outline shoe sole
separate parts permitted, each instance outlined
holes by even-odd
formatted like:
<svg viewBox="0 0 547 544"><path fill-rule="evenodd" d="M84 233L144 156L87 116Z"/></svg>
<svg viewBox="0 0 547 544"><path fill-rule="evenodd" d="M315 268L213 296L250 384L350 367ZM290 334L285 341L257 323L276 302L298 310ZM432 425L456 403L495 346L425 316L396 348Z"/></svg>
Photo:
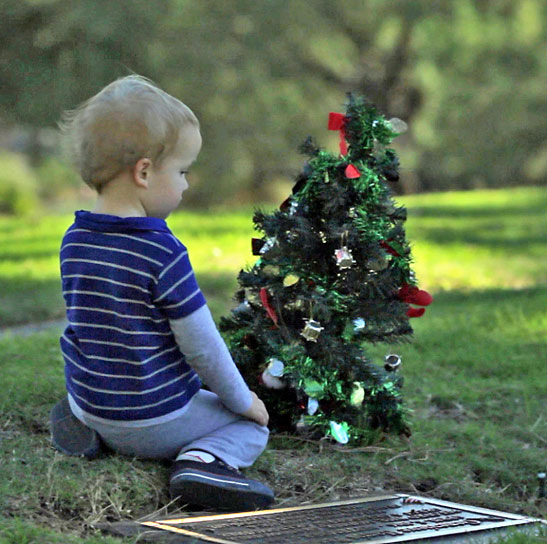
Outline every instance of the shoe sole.
<svg viewBox="0 0 547 544"><path fill-rule="evenodd" d="M170 494L172 498L178 497L185 503L211 507L218 509L236 511L253 510L267 507L273 502L274 497L268 493L255 489L248 483L234 479L225 478L215 474L202 474L197 471L189 470L172 477L170 484Z"/></svg>
<svg viewBox="0 0 547 544"><path fill-rule="evenodd" d="M93 459L101 453L102 447L98 433L87 427L76 418L72 413L67 398L55 405L50 412L51 436L53 446L62 453L69 456L84 456L89 459Z"/></svg>

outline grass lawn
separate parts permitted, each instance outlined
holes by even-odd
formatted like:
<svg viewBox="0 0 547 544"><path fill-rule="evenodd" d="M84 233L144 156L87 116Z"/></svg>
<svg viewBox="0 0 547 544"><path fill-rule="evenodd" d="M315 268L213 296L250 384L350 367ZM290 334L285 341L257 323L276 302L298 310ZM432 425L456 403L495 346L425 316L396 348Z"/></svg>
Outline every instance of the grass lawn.
<svg viewBox="0 0 547 544"><path fill-rule="evenodd" d="M547 321L547 250L547 191L537 188L419 195L400 199L409 209L407 233L414 246L415 270L421 285L436 297L423 318L413 320L414 342L398 346L376 345L370 350L379 357L394 351L402 356L406 403L412 412L412 438L379 437L376 443L348 450L325 441L313 444L294 437L273 436L267 451L247 473L268 482L277 492L277 506L289 506L361 496L381 490L413 493L543 518L547 517L547 500L538 501L536 473L547 470L547 376L545 364ZM91 528L95 522L137 518L158 511L166 515L184 514L183 505L169 502L166 487L169 465L109 455L93 462L65 457L55 452L49 444L48 412L63 393L63 371L56 330L23 337L0 335L0 365L3 386L0 395L0 544L47 543L107 543L128 542L104 535ZM40 218L27 222L0 217L0 324L6 326L62 317L57 252L62 234L71 221L70 216ZM234 213L226 211L215 214L178 213L168 222L189 248L194 268L216 319L229 310L239 268L255 259L250 252L252 209ZM517 535L499 539L499 543L547 542L547 533L536 537Z"/></svg>

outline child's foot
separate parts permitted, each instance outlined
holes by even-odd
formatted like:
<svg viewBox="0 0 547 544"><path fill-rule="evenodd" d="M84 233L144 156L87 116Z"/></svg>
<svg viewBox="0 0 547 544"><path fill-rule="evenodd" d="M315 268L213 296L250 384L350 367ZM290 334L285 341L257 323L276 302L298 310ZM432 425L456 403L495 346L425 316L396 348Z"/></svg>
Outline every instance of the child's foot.
<svg viewBox="0 0 547 544"><path fill-rule="evenodd" d="M84 456L90 459L97 457L101 451L101 443L98 433L86 426L74 416L71 410L67 399L66 398L56 404L51 411L50 416L52 444L59 451L67 455L76 456Z"/></svg>
<svg viewBox="0 0 547 544"><path fill-rule="evenodd" d="M253 510L266 507L272 503L274 499L273 491L258 481L247 478L236 469L215 458L210 462L205 462L198 460L191 460L185 459L176 461L170 478L169 490L172 498L178 497L186 503L224 510L238 511Z"/></svg>

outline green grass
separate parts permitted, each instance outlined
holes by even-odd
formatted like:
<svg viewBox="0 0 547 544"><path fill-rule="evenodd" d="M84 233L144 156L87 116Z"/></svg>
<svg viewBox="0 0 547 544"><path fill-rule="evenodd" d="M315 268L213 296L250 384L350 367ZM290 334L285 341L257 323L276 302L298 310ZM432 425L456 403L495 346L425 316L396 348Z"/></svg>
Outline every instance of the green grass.
<svg viewBox="0 0 547 544"><path fill-rule="evenodd" d="M536 473L546 470L547 424L547 374L545 370L547 288L545 254L547 190L527 189L413 196L402 199L409 208L408 236L414 243L415 268L421 285L436 297L423 318L413 320L414 342L396 346L375 345L370 351L379 357L394 351L402 356L406 403L411 411L412 438L383 437L370 446L347 450L326 442L312 443L293 437L273 437L267 450L248 473L269 483L277 492L279 507L350 498L384 490L418 494L543 518L547 517L547 500L538 501ZM26 337L0 336L0 368L3 388L0 397L0 544L83 542L87 544L122 542L94 531L94 523L137 518L157 511L169 515L183 512L180 504L170 503L166 492L167 464L109 455L93 462L61 456L49 446L48 410L63 394L63 372L56 330ZM10 324L26 322L25 308L35 308L34 319L61 316L63 311L51 308L58 272L56 254L60 237L72 218L39 218L34 224L18 225L11 219L0 219L0 293L4 293L1 318ZM239 213L177 214L168 222L189 247L194 267L216 318L228 311L238 269L255 258L250 255L251 209ZM547 542L546 531L539 536L500 536L499 544ZM6 294L5 287L13 287L16 293Z"/></svg>
<svg viewBox="0 0 547 544"><path fill-rule="evenodd" d="M467 290L497 288L517 288L547 283L547 254L545 250L547 191L536 187L507 190L445 193L410 196L399 199L409 210L407 234L413 245L416 272L422 287L436 292L455 289ZM63 317L64 311L60 289L58 251L63 233L73 220L72 213L59 216L48 216L22 220L0 216L0 327ZM222 210L212 213L178 212L167 220L172 229L187 245L198 279L215 315L222 315L230 305L230 299L237 285L236 277L239 270L256 259L251 253L251 238L258 235L252 225L252 207L236 212Z"/></svg>

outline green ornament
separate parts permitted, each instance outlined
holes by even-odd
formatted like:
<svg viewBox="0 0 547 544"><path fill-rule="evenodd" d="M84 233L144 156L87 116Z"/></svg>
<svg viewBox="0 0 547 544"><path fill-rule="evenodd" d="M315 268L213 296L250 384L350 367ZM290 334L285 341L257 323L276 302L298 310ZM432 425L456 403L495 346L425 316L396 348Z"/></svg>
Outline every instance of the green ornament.
<svg viewBox="0 0 547 544"><path fill-rule="evenodd" d="M408 130L408 127L407 123L400 119L395 117L390 119L387 122L388 127L394 132L398 134L402 134Z"/></svg>
<svg viewBox="0 0 547 544"><path fill-rule="evenodd" d="M365 396L365 391L360 382L354 382L353 389L350 399L351 406L359 407L362 403Z"/></svg>
<svg viewBox="0 0 547 544"><path fill-rule="evenodd" d="M304 391L308 396L313 398L320 399L324 392L323 387L320 383L315 380L305 380L304 385Z"/></svg>
<svg viewBox="0 0 547 544"><path fill-rule="evenodd" d="M379 254L378 256L371 258L366 261L366 265L372 270L376 272L381 271L388 267L389 261L386 254Z"/></svg>
<svg viewBox="0 0 547 544"><path fill-rule="evenodd" d="M383 388L387 391L391 393L393 393L395 390L395 385L392 381L388 381L383 384Z"/></svg>
<svg viewBox="0 0 547 544"><path fill-rule="evenodd" d="M289 274L284 278L283 282L283 286L285 287L289 287L294 285L299 282L300 278L298 275L294 274Z"/></svg>
<svg viewBox="0 0 547 544"><path fill-rule="evenodd" d="M349 439L348 433L349 427L346 422L338 423L334 421L330 421L330 432L334 439L339 443L344 444L348 443Z"/></svg>
<svg viewBox="0 0 547 544"><path fill-rule="evenodd" d="M266 276L271 277L278 276L280 273L280 267L276 265L266 265L262 270L262 271Z"/></svg>

